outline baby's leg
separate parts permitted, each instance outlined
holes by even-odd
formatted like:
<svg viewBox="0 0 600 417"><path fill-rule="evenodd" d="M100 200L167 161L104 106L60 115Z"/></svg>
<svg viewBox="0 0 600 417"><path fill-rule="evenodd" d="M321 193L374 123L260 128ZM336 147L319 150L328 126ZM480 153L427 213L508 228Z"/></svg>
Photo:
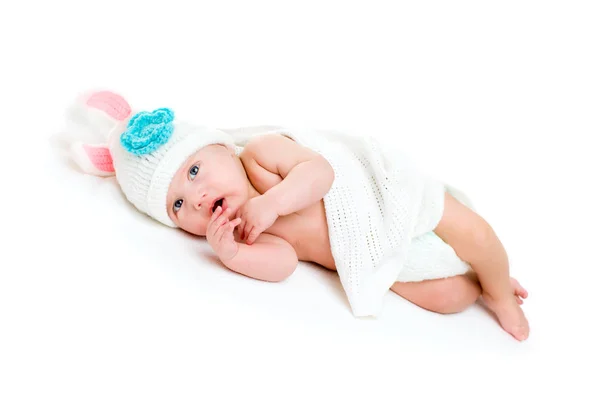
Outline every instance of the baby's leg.
<svg viewBox="0 0 600 417"><path fill-rule="evenodd" d="M501 326L518 340L525 340L529 334L529 325L519 304L515 299L513 285L509 273L509 265L507 255L502 244L489 224L477 214L459 202L450 195L446 194L443 216L435 230L436 234L452 247L460 258L469 263L475 272L482 288L482 296L487 305L492 309L499 319Z"/></svg>
<svg viewBox="0 0 600 417"><path fill-rule="evenodd" d="M474 274L466 274L447 278L427 280L416 282L396 282L391 288L392 291L411 302L427 310L444 314L456 313L462 311L475 302L481 294L481 288Z"/></svg>
<svg viewBox="0 0 600 417"><path fill-rule="evenodd" d="M474 273L468 272L467 274L446 278L426 280L417 282L396 282L390 289L397 294L418 306L433 312L447 314L461 312L476 301L482 293L481 287ZM523 304L523 299L528 298L528 293L515 278L510 279L512 291L515 300L519 305Z"/></svg>

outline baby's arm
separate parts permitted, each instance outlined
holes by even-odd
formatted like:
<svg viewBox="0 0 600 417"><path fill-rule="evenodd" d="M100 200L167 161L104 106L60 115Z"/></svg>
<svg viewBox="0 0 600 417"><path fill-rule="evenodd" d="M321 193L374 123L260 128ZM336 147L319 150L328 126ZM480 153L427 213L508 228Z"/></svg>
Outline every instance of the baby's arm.
<svg viewBox="0 0 600 417"><path fill-rule="evenodd" d="M239 241L236 237L240 233L234 233L234 229L239 225L240 219L229 220L232 209L228 208L223 212L219 206L212 215L207 228L207 240L223 264L230 269L243 275L261 280L275 282L283 280L293 273L298 263L296 252L288 242L276 236L265 234L259 236L252 246Z"/></svg>
<svg viewBox="0 0 600 417"><path fill-rule="evenodd" d="M321 200L329 190L334 180L334 173L332 168L325 158L308 148L300 145L289 138L276 134L268 134L260 137L250 142L246 147L241 157L244 164L251 169L263 169L282 178L280 182L268 189L263 195L271 201L279 216L284 216L296 212Z"/></svg>
<svg viewBox="0 0 600 417"><path fill-rule="evenodd" d="M296 268L298 263L298 259L295 251L291 245L285 240L273 235L262 233L251 246L242 242L237 242L238 250L235 256L228 260L222 260L225 266L234 271L246 276L260 280L272 282L278 282L283 280L290 276Z"/></svg>

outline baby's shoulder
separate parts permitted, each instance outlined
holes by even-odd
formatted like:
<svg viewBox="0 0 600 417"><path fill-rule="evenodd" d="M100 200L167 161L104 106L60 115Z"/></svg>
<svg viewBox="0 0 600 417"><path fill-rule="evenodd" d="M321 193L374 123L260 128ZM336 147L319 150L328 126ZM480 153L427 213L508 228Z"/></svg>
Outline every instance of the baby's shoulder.
<svg viewBox="0 0 600 417"><path fill-rule="evenodd" d="M271 153L283 146L290 144L291 138L280 133L267 133L255 135L250 137L244 147L242 154Z"/></svg>
<svg viewBox="0 0 600 417"><path fill-rule="evenodd" d="M289 137L276 133L268 133L266 134L256 135L250 138L243 148L239 155L243 162L251 164L256 163L272 172L277 166L286 165L288 160L294 160L298 152L293 141Z"/></svg>

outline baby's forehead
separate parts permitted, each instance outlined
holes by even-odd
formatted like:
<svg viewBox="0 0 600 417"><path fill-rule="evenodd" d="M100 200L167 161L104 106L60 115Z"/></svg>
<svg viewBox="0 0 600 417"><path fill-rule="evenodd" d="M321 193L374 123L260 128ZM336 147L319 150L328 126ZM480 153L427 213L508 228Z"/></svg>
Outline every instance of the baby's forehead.
<svg viewBox="0 0 600 417"><path fill-rule="evenodd" d="M205 155L210 152L210 149L205 146L196 150L191 154L188 157L180 167L180 171L186 167L190 164L201 159L203 155Z"/></svg>
<svg viewBox="0 0 600 417"><path fill-rule="evenodd" d="M225 146L227 145L215 144L206 145L194 151L182 164L179 168L175 176L174 175L174 180L182 176L187 175L187 169L192 164L196 162L207 162L212 160L213 156L217 155L220 146L214 146L217 145Z"/></svg>
<svg viewBox="0 0 600 417"><path fill-rule="evenodd" d="M195 162L201 162L206 159L206 157L210 155L211 151L210 146L204 146L194 151L190 156L189 155L179 168L177 172L174 177L174 180L179 178L179 177L187 175L187 168Z"/></svg>
<svg viewBox="0 0 600 417"><path fill-rule="evenodd" d="M204 153L206 153L207 148L205 147L201 147L193 152L186 160L186 163L188 163L200 156Z"/></svg>
<svg viewBox="0 0 600 417"><path fill-rule="evenodd" d="M226 146L217 143L215 144L207 145L203 146L195 151L187 158L186 162L192 162L192 160L196 159L204 155L209 155L215 153L220 147L221 146Z"/></svg>

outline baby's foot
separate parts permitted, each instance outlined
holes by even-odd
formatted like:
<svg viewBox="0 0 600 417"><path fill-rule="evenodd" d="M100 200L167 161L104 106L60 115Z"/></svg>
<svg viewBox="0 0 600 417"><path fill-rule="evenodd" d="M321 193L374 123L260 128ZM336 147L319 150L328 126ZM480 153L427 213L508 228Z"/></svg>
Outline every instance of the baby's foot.
<svg viewBox="0 0 600 417"><path fill-rule="evenodd" d="M509 296L505 298L495 300L486 293L482 293L482 297L486 304L496 315L503 329L509 333L518 340L522 341L528 338L529 334L529 324L519 304L516 300L518 297ZM519 290L515 289L515 293L524 291L518 284Z"/></svg>
<svg viewBox="0 0 600 417"><path fill-rule="evenodd" d="M523 299L527 298L528 297L528 293L520 284L517 280L511 277L510 280L511 286L513 290L515 298L518 304L521 305L523 304Z"/></svg>

